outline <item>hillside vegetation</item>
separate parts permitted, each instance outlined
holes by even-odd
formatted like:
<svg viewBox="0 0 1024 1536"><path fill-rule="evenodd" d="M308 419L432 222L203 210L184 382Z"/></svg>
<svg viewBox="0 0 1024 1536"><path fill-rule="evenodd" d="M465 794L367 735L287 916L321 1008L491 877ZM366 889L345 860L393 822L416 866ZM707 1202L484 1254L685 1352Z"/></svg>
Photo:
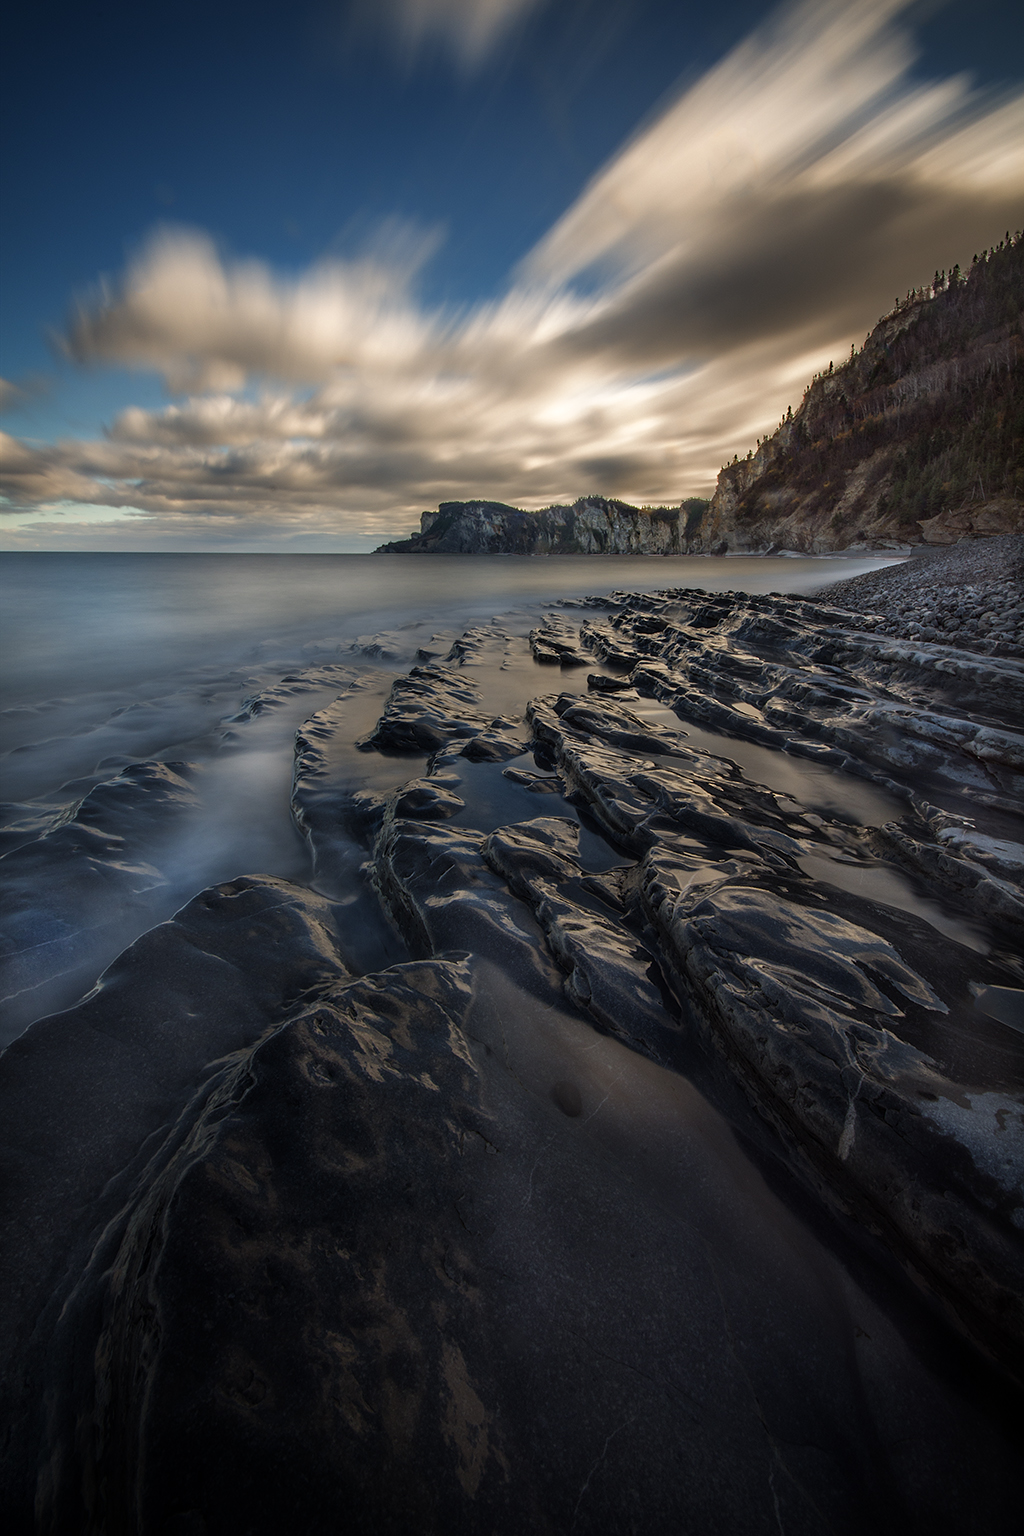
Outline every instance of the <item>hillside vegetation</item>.
<svg viewBox="0 0 1024 1536"><path fill-rule="evenodd" d="M932 284L907 295L870 333L861 351L812 381L800 406L748 458L723 468L714 500L687 544L694 550L784 547L812 550L843 548L856 544L947 542L963 533L1004 533L1019 528L1024 510L1024 243L1019 232L975 260L969 272L936 273Z"/></svg>

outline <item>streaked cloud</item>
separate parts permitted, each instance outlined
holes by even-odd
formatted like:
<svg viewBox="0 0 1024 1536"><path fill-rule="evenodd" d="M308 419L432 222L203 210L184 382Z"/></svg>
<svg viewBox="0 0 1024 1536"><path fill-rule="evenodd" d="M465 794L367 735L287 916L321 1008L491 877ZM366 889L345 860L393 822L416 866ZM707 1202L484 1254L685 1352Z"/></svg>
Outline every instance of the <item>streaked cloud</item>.
<svg viewBox="0 0 1024 1536"><path fill-rule="evenodd" d="M174 392L190 389L241 389L252 374L305 383L324 381L343 369L368 369L412 363L423 348L431 324L413 308L407 287L418 265L436 248L436 235L424 235L416 247L407 239L353 262L324 261L295 282L275 277L259 260L223 263L212 241L199 231L160 229L131 264L116 290L105 284L77 306L63 344L67 354L77 362L105 362L156 369Z"/></svg>
<svg viewBox="0 0 1024 1536"><path fill-rule="evenodd" d="M15 447L4 458L8 495L17 506L75 500L142 509L157 520L244 518L250 527L325 526L392 532L441 499L482 495L533 506L595 490L652 503L708 489L720 465L773 426L813 372L860 339L897 294L999 238L1018 219L1024 191L1024 96L995 100L976 94L964 76L928 85L911 80L912 43L894 24L899 0L817 0L784 9L666 107L598 175L513 274L504 296L466 311L428 309L416 297L417 273L437 237L405 234L356 261L324 261L296 279L275 274L260 262L227 259L201 232L160 230L119 279L81 302L63 343L74 360L159 371L179 399L161 411L124 411L101 442Z"/></svg>
<svg viewBox="0 0 1024 1536"><path fill-rule="evenodd" d="M427 45L439 44L453 55L458 64L466 70L477 70L504 42L517 23L547 0L362 0L361 8L365 16L388 28L409 60L413 58Z"/></svg>

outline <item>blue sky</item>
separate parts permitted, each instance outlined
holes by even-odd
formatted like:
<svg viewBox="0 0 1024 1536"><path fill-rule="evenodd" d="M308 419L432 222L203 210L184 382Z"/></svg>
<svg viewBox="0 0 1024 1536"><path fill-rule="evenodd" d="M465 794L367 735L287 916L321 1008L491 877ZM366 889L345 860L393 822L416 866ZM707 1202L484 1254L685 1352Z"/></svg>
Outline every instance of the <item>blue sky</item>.
<svg viewBox="0 0 1024 1536"><path fill-rule="evenodd" d="M182 1L171 9L30 7L7 22L2 319L6 485L0 541L19 548L363 549L410 527L438 499L484 495L532 507L594 491L650 503L709 491L719 466L773 426L815 369L848 351L899 292L1000 238L1024 205L1021 7L998 0L906 6L891 0L814 0L793 6L606 0L360 0L294 5Z"/></svg>

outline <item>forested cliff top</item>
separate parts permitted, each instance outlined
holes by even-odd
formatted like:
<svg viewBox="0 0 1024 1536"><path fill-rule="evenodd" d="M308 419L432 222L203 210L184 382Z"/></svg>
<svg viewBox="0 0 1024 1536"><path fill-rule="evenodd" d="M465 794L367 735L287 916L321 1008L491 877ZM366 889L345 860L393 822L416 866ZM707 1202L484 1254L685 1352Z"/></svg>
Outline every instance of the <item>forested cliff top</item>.
<svg viewBox="0 0 1024 1536"><path fill-rule="evenodd" d="M812 379L801 404L746 457L722 468L712 502L693 497L674 507L639 507L598 495L532 513L491 501L448 502L423 515L420 534L381 547L388 552L487 553L717 553L784 548L809 552L953 542L958 539L1024 531L1024 239L1019 231L975 258L969 270L937 271L931 283L900 298L847 360Z"/></svg>

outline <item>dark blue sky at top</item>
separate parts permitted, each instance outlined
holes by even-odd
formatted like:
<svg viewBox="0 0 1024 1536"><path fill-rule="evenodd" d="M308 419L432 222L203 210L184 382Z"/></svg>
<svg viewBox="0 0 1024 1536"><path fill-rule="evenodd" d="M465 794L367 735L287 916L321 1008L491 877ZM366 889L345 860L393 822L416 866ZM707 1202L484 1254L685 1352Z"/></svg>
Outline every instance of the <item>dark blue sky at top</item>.
<svg viewBox="0 0 1024 1536"><path fill-rule="evenodd" d="M353 32L345 3L284 5L263 0L178 0L160 9L112 2L100 8L39 4L12 10L5 24L2 364L5 378L48 375L49 389L11 416L11 430L40 437L94 429L126 400L156 404L164 395L158 381L113 370L80 374L52 356L46 332L61 326L73 297L103 274L116 274L154 225L170 221L204 229L234 255L258 257L285 271L302 269L321 256L356 252L385 219L396 217L443 231L443 241L417 281L425 302L468 303L499 292L511 268L566 208L591 176L679 82L700 75L773 8L750 0L700 5L671 0L548 0L471 75L460 71L448 53L432 47L408 66L383 35ZM973 0L919 8L913 30L923 51L915 72L924 80L965 70L995 90L1024 74L1024 11L1017 0Z"/></svg>

